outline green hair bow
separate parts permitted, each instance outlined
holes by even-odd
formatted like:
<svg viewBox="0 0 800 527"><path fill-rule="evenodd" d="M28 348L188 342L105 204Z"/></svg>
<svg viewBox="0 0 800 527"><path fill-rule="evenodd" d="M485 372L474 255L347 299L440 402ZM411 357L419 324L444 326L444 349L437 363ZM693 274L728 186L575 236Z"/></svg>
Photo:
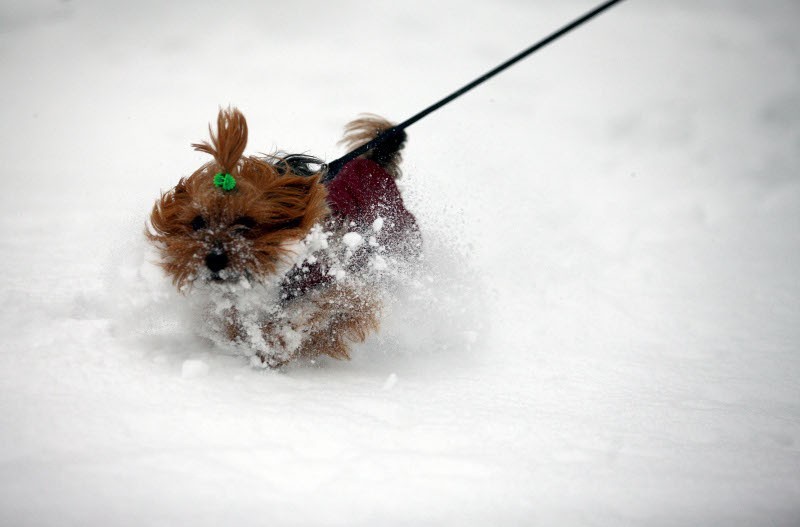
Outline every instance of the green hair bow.
<svg viewBox="0 0 800 527"><path fill-rule="evenodd" d="M214 176L214 185L221 188L225 191L229 191L235 188L236 184L236 180L231 174L227 173L219 173Z"/></svg>

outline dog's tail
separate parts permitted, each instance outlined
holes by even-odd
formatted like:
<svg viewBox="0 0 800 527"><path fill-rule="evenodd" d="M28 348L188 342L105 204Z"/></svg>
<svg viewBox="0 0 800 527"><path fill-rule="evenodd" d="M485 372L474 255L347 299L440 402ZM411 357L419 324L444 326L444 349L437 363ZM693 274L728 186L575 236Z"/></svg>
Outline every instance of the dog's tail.
<svg viewBox="0 0 800 527"><path fill-rule="evenodd" d="M377 115L371 114L363 114L358 118L349 123L345 128L345 135L339 143L347 147L349 152L365 144L393 126L389 121ZM404 148L407 137L405 131L401 131L374 148L368 151L360 157L372 160L380 165L393 177L397 180L401 175L400 165L402 158L400 151Z"/></svg>

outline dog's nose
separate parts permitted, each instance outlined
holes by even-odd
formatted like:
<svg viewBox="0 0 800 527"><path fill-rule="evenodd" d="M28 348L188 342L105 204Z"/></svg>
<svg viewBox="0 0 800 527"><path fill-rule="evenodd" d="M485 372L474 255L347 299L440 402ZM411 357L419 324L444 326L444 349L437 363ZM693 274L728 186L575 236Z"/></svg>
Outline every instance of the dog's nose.
<svg viewBox="0 0 800 527"><path fill-rule="evenodd" d="M207 267L213 272L218 272L226 268L228 263L228 258L226 252L219 250L215 250L206 256L205 262Z"/></svg>

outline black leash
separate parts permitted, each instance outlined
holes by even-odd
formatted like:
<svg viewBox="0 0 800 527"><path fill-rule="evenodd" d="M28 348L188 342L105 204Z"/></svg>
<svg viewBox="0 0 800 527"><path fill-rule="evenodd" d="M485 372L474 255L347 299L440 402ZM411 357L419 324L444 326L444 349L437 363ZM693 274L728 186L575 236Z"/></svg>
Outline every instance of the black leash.
<svg viewBox="0 0 800 527"><path fill-rule="evenodd" d="M506 61L458 90L403 122L383 132L367 143L339 158L329 163L324 167L328 170L322 180L325 184L333 179L345 164L398 134L411 125L460 96L474 88L514 64L530 55L572 30L583 24L622 0L610 0L605 2Z"/></svg>

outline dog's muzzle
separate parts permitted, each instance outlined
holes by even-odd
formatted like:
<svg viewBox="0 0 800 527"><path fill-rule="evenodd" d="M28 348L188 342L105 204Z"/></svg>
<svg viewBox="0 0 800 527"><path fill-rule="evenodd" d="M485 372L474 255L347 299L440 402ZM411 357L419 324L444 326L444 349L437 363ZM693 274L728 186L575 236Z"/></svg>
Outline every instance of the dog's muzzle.
<svg viewBox="0 0 800 527"><path fill-rule="evenodd" d="M205 261L206 265L211 272L217 273L227 267L228 263L228 258L227 254L223 249L219 248L214 250L206 256Z"/></svg>

